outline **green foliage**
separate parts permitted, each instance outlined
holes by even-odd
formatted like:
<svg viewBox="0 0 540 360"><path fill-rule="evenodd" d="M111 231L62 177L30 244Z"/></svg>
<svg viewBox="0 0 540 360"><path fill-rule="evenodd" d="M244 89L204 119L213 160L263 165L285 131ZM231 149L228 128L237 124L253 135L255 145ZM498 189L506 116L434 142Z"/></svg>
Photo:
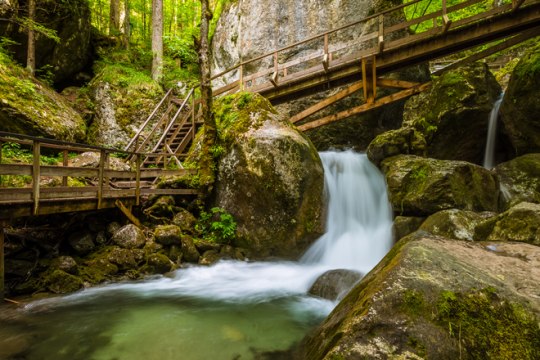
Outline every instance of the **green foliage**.
<svg viewBox="0 0 540 360"><path fill-rule="evenodd" d="M437 304L437 321L443 326L447 327L450 335L458 340L464 346L464 350L470 359L538 359L540 355L540 328L534 315L519 305L509 303L500 299L493 288L488 287L479 291L473 291L464 294L445 291L440 294Z"/></svg>
<svg viewBox="0 0 540 360"><path fill-rule="evenodd" d="M47 38L52 40L57 43L60 43L60 39L58 36L56 31L36 22L31 20L28 18L18 18L14 20L20 25L20 26L26 30L32 28L37 33Z"/></svg>
<svg viewBox="0 0 540 360"><path fill-rule="evenodd" d="M235 239L237 226L233 216L225 210L218 207L214 207L209 212L201 211L199 219L195 229L203 235L203 237L211 241L223 244L230 244Z"/></svg>

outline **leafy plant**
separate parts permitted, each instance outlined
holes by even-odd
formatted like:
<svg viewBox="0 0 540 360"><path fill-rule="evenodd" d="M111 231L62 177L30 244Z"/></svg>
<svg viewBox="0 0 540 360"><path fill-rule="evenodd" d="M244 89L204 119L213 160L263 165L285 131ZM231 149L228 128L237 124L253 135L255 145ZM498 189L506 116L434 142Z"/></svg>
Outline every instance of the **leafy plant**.
<svg viewBox="0 0 540 360"><path fill-rule="evenodd" d="M208 240L223 244L230 244L235 238L236 234L237 224L232 215L222 208L214 207L209 212L201 211L199 219L195 229L198 231Z"/></svg>

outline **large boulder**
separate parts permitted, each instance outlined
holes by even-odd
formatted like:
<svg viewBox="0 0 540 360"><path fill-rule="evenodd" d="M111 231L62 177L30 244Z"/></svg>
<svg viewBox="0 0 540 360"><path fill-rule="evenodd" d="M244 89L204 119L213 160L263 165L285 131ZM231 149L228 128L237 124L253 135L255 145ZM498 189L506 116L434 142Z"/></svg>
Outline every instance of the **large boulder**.
<svg viewBox="0 0 540 360"><path fill-rule="evenodd" d="M475 240L502 241L513 241L524 242L540 246L540 204L523 202L510 208L496 217L486 220L478 225L475 232Z"/></svg>
<svg viewBox="0 0 540 360"><path fill-rule="evenodd" d="M412 155L399 155L384 160L380 166L385 175L389 193L390 201L395 212L407 216L420 216L432 214L438 211L452 208L475 211L497 211L498 195L498 184L491 172L477 165L461 161L438 160L429 158L424 158Z"/></svg>
<svg viewBox="0 0 540 360"><path fill-rule="evenodd" d="M92 33L90 10L88 1L84 0L57 1L52 0L36 0L36 22L51 30L55 31L59 40L57 43L52 39L42 35L36 36L36 69L47 69L52 72L52 80L57 84L71 83L78 80L78 74L83 71L90 71L93 52L91 41ZM26 64L27 48L27 33L16 21L10 21L0 22L0 37L7 37L17 42L10 47L19 63ZM28 0L11 1L11 6L0 7L0 18L16 17L23 18L27 17Z"/></svg>
<svg viewBox="0 0 540 360"><path fill-rule="evenodd" d="M79 114L74 110L66 100L44 84L29 75L27 71L14 63L4 54L0 53L0 131L4 131L74 142L83 140L86 134L86 124Z"/></svg>
<svg viewBox="0 0 540 360"><path fill-rule="evenodd" d="M277 256L292 258L303 252L323 231L323 211L324 207L323 190L324 184L322 164L316 150L308 139L298 132L295 127L279 116L266 99L256 94L243 93L221 99L216 105L216 119L224 153L219 160L217 181L215 191L215 205L223 208L235 217L237 224L237 239L233 245L249 249L256 257Z"/></svg>
<svg viewBox="0 0 540 360"><path fill-rule="evenodd" d="M540 313L540 298L537 293L540 279L540 248L529 244L505 243L498 245L497 251L492 251L487 245L423 236L417 233L400 241L381 263L355 286L320 326L304 340L298 355L298 359L459 359L535 359L540 357L540 331L538 320Z"/></svg>
<svg viewBox="0 0 540 360"><path fill-rule="evenodd" d="M501 206L504 210L523 201L540 203L540 154L527 154L507 162L500 164L495 168L495 172L499 180L501 192Z"/></svg>
<svg viewBox="0 0 540 360"><path fill-rule="evenodd" d="M496 214L491 212L475 213L477 212L454 209L450 209L438 212L428 217L422 224L419 229L432 234L441 236L452 239L472 241L474 240L476 226L488 218L494 217Z"/></svg>
<svg viewBox="0 0 540 360"><path fill-rule="evenodd" d="M351 288L362 278L363 274L354 270L340 269L327 271L317 278L308 291L309 294L333 301L342 299Z"/></svg>
<svg viewBox="0 0 540 360"><path fill-rule="evenodd" d="M489 118L494 103L500 95L502 90L485 63L474 63L463 67L443 73L438 79L434 80L430 89L408 100L405 106L403 121L403 128L412 128L423 135L426 144L425 149L426 155L433 158L449 160L461 160L481 164L483 159ZM411 149L406 148L407 152L401 152L416 154L424 150L424 145L416 139L416 144L408 141L404 144L410 144Z"/></svg>
<svg viewBox="0 0 540 360"><path fill-rule="evenodd" d="M136 249L141 248L145 245L146 241L145 233L140 229L136 226L132 224L127 225L122 227L115 232L111 239L113 243L125 249Z"/></svg>
<svg viewBox="0 0 540 360"><path fill-rule="evenodd" d="M239 63L300 41L323 32L361 20L369 15L402 3L395 0L372 1L354 0L330 0L323 3L319 0L245 0L231 3L230 7L224 10L217 24L213 40L213 73L218 73ZM404 100L394 104L305 132L319 150L334 148L365 150L372 139L380 133L401 126ZM341 49L333 54L336 59L374 44L368 41L354 42L350 40L373 31L373 23L368 22L334 33L330 36L330 48ZM315 104L335 94L344 88L337 88L327 91L322 91L312 96L287 101L276 106L279 112L290 117ZM321 50L322 44L322 41L312 41L279 54L280 63L292 61ZM363 95L354 94L308 118L311 120L357 106L364 102ZM416 81L427 81L430 75L426 65L400 71L398 77L403 80ZM267 69L273 65L273 58L271 56L250 64L244 70L245 76ZM385 27L406 21L404 12L393 12L385 16ZM408 32L404 30L390 35L384 39L406 36ZM226 80L238 80L238 73L233 73Z"/></svg>
<svg viewBox="0 0 540 360"><path fill-rule="evenodd" d="M540 45L535 45L530 52L522 56L512 73L500 110L503 131L508 138L512 148L507 152L519 155L534 152L540 152L540 87L537 86L540 81Z"/></svg>

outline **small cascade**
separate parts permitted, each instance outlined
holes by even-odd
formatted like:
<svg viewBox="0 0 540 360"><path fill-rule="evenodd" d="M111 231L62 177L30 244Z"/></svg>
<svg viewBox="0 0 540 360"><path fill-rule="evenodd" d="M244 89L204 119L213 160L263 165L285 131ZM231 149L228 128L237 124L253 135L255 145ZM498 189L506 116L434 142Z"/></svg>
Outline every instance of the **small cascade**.
<svg viewBox="0 0 540 360"><path fill-rule="evenodd" d="M495 146L497 134L497 125L499 114L499 109L503 99L504 94L503 92L495 102L491 111L489 121L487 138L485 151L483 163L483 166L488 169L492 169L494 166L494 160Z"/></svg>

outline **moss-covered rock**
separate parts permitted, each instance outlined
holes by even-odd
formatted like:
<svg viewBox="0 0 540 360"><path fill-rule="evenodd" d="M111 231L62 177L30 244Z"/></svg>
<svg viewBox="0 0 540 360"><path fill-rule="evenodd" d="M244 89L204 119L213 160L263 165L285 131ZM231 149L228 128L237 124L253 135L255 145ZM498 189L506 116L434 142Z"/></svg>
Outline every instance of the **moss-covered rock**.
<svg viewBox="0 0 540 360"><path fill-rule="evenodd" d="M160 244L165 245L180 245L181 241L182 233L179 227L175 225L160 225L155 228L154 235L155 241Z"/></svg>
<svg viewBox="0 0 540 360"><path fill-rule="evenodd" d="M162 254L156 253L148 256L147 261L147 266L146 264L147 271L150 271L152 273L165 273L171 271L174 267L174 263L166 256Z"/></svg>
<svg viewBox="0 0 540 360"><path fill-rule="evenodd" d="M205 252L204 252L199 259L199 264L202 265L211 265L215 263L221 259L223 257L215 250L209 250Z"/></svg>
<svg viewBox="0 0 540 360"><path fill-rule="evenodd" d="M194 215L187 210L182 208L178 208L178 212L174 215L173 222L175 225L179 226L182 232L186 233L193 234L197 220Z"/></svg>
<svg viewBox="0 0 540 360"><path fill-rule="evenodd" d="M512 74L500 109L501 121L503 125L503 131L507 136L513 148L509 153L520 155L533 152L540 152L540 124L538 120L540 117L540 88L537 86L540 81L540 45L533 46L528 53L521 57Z"/></svg>
<svg viewBox="0 0 540 360"><path fill-rule="evenodd" d="M540 203L540 154L527 154L507 162L500 164L494 169L500 183L501 195L500 204L502 209L507 209L523 201Z"/></svg>
<svg viewBox="0 0 540 360"><path fill-rule="evenodd" d="M76 291L82 288L83 284L82 280L78 277L67 273L63 271L58 269L53 271L47 276L46 281L48 290L54 293L59 294L64 294Z"/></svg>
<svg viewBox="0 0 540 360"><path fill-rule="evenodd" d="M401 155L385 159L380 166L385 175L389 193L390 201L395 212L408 216L420 216L432 214L438 211L452 208L475 211L496 211L498 199L498 183L489 171L479 166L467 162L430 159L411 155Z"/></svg>
<svg viewBox="0 0 540 360"><path fill-rule="evenodd" d="M219 142L215 150L222 153L219 161L214 204L232 214L237 223L237 238L233 245L249 249L258 257L274 256L293 257L304 251L310 243L323 232L323 169L318 153L309 140L292 125L277 114L268 101L259 95L247 93L242 93L223 98L216 101L216 121L218 126Z"/></svg>
<svg viewBox="0 0 540 360"><path fill-rule="evenodd" d="M397 242L402 238L416 231L421 225L424 221L425 217L398 216L397 216L395 216L393 224L393 230L394 240Z"/></svg>
<svg viewBox="0 0 540 360"><path fill-rule="evenodd" d="M477 164L481 164L484 154L485 142L481 140L486 139L489 116L494 103L500 95L501 88L485 63L474 63L463 67L443 73L439 78L434 80L430 89L408 100L405 106L403 126L415 128L425 138L427 156L439 159L468 161Z"/></svg>
<svg viewBox="0 0 540 360"><path fill-rule="evenodd" d="M356 271L344 269L328 270L317 278L308 291L309 294L333 301L342 299L345 295L362 277L362 273Z"/></svg>
<svg viewBox="0 0 540 360"><path fill-rule="evenodd" d="M17 133L74 142L83 140L86 135L86 124L79 114L74 110L66 100L44 84L29 75L27 71L13 62L4 54L0 51L0 131Z"/></svg>
<svg viewBox="0 0 540 360"><path fill-rule="evenodd" d="M369 145L366 152L369 160L377 166L386 158L402 154L409 154L423 156L426 152L426 142L423 134L411 127L404 127L395 130L391 130L377 136Z"/></svg>
<svg viewBox="0 0 540 360"><path fill-rule="evenodd" d="M196 247L192 237L188 235L183 235L181 238L181 247L185 262L186 261L192 263L197 263L199 260L200 255L199 252Z"/></svg>
<svg viewBox="0 0 540 360"><path fill-rule="evenodd" d="M400 241L375 269L368 274L340 303L323 323L303 341L298 358L314 360L325 359L502 359L537 359L540 355L540 330L538 319L540 312L540 303L537 284L540 279L540 248L528 244L502 243L498 251L491 251L483 244L460 242L437 237L425 237L417 233Z"/></svg>
<svg viewBox="0 0 540 360"><path fill-rule="evenodd" d="M68 241L71 247L75 252L76 254L81 255L85 255L91 252L95 247L93 234L88 231L81 231L72 234L68 237Z"/></svg>
<svg viewBox="0 0 540 360"><path fill-rule="evenodd" d="M508 210L496 217L487 220L479 224L475 233L475 240L502 241L515 241L524 242L540 246L540 204L523 202L512 207Z"/></svg>
<svg viewBox="0 0 540 360"><path fill-rule="evenodd" d="M428 217L422 224L419 229L432 234L454 239L472 241L474 240L476 226L488 218L496 217L496 213L488 212L478 213L470 211L454 209L449 209L438 212Z"/></svg>
<svg viewBox="0 0 540 360"><path fill-rule="evenodd" d="M137 269L138 267L144 259L144 251L140 249L127 249L114 246L110 250L107 255L106 259L111 263L117 265L119 269L124 271Z"/></svg>

